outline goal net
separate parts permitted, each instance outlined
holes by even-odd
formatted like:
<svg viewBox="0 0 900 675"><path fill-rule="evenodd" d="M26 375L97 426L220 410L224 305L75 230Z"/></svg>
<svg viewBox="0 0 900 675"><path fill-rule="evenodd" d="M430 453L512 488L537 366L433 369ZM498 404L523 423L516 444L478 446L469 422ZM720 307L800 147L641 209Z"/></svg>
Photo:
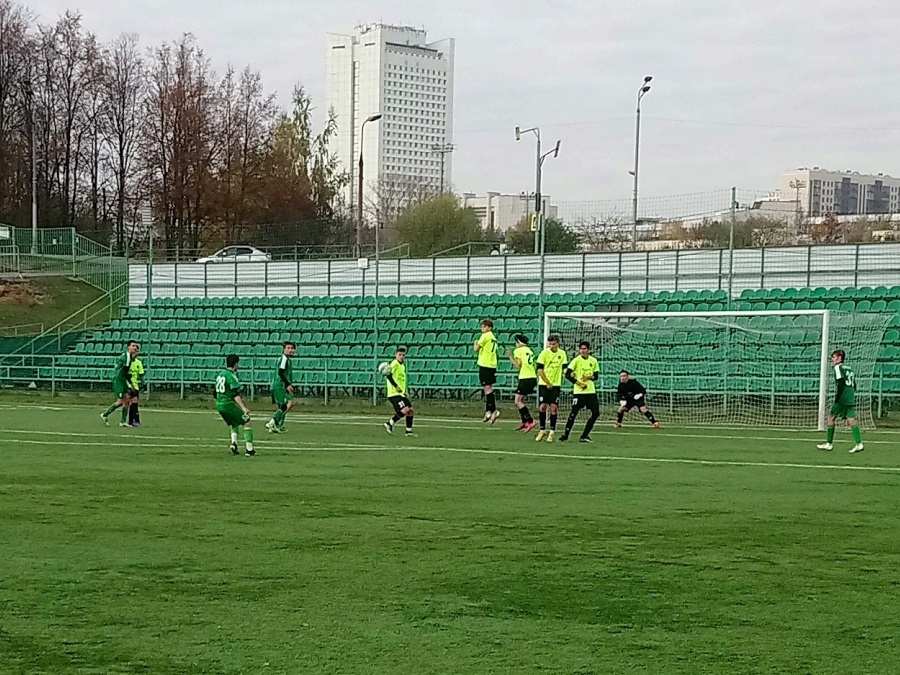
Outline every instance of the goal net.
<svg viewBox="0 0 900 675"><path fill-rule="evenodd" d="M821 429L835 393L830 353L839 349L846 351L846 363L856 374L856 406L861 427L874 429L873 408L874 368L890 316L881 314L846 313L827 310L799 311L714 312L552 313L545 314L545 338L556 334L571 360L577 355L579 342L587 340L601 366L600 389L605 419L614 419L615 395L620 370L626 370L648 390L647 403L661 423L792 426ZM561 409L570 407L571 393L561 398Z"/></svg>

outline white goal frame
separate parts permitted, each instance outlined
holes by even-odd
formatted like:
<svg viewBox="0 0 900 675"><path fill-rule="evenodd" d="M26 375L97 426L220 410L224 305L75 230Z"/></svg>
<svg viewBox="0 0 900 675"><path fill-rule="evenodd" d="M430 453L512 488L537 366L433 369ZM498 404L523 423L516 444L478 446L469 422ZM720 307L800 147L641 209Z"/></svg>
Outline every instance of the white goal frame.
<svg viewBox="0 0 900 675"><path fill-rule="evenodd" d="M656 311L644 312L545 312L544 317L544 346L549 338L551 322L553 318L570 319L645 318L705 318L703 319L767 316L822 316L821 330L820 373L818 400L818 431L824 430L828 408L827 401L828 380L830 369L829 333L832 310L824 309L810 310L767 310L745 311L712 311L660 312Z"/></svg>

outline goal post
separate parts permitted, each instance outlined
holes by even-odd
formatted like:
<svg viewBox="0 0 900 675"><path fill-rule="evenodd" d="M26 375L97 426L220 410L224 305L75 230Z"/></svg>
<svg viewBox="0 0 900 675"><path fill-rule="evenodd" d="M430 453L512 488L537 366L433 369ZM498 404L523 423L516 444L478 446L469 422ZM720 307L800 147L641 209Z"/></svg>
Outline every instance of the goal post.
<svg viewBox="0 0 900 675"><path fill-rule="evenodd" d="M557 334L570 359L577 355L579 341L588 341L601 366L601 391L611 408L620 370L626 370L648 389L648 402L659 420L687 424L717 424L824 428L834 387L830 355L833 350L844 349L847 363L856 375L857 414L862 428L874 428L873 403L875 365L891 315L824 310L787 310L690 312L549 312L544 315L544 341ZM562 398L561 407L566 407L571 396Z"/></svg>

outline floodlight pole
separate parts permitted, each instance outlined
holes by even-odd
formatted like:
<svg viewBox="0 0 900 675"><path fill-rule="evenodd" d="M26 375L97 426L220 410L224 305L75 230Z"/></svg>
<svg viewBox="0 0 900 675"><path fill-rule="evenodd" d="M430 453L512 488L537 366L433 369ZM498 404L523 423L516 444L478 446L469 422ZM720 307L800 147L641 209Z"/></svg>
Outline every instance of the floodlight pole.
<svg viewBox="0 0 900 675"><path fill-rule="evenodd" d="M651 88L649 84L653 76L646 76L641 86L638 91L637 100L634 162L632 174L633 178L633 207L632 230L632 250L636 250L638 215L638 203L639 159L640 137L641 111L641 103L642 99Z"/></svg>

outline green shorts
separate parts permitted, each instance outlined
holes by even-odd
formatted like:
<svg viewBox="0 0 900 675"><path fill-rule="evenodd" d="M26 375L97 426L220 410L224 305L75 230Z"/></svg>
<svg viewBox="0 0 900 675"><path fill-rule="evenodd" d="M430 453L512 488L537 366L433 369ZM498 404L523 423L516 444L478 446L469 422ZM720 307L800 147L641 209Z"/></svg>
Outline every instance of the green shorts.
<svg viewBox="0 0 900 675"><path fill-rule="evenodd" d="M113 393L116 399L121 399L129 395L130 391L130 387L124 379L120 378L112 378L112 385Z"/></svg>
<svg viewBox="0 0 900 675"><path fill-rule="evenodd" d="M222 418L229 427L241 426L250 421L250 416L244 413L242 409L235 404L228 404L230 405L217 406L217 410Z"/></svg>
<svg viewBox="0 0 900 675"><path fill-rule="evenodd" d="M831 416L837 419L856 419L857 415L855 407L855 402L850 403L835 403L831 408Z"/></svg>
<svg viewBox="0 0 900 675"><path fill-rule="evenodd" d="M283 385L274 385L271 390L272 400L275 405L280 406L294 399L294 394L287 392Z"/></svg>

